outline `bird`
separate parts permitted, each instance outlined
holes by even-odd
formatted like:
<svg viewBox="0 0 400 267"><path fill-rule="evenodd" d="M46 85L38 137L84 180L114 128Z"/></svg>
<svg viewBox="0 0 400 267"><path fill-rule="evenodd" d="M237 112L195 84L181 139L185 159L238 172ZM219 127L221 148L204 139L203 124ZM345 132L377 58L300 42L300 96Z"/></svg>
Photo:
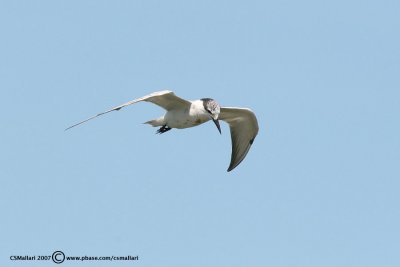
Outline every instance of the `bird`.
<svg viewBox="0 0 400 267"><path fill-rule="evenodd" d="M259 128L257 119L253 111L248 108L232 107L221 107L213 98L203 98L191 101L179 97L169 90L162 91L154 92L139 98L130 101L95 115L73 125L64 130L68 130L107 113L114 111L118 111L127 106L143 101L155 104L166 110L166 113L161 117L144 122L154 127L160 127L156 132L158 135L174 129L182 129L197 126L206 122L212 120L220 133L222 135L219 119L229 124L231 136L232 147L230 164L227 170L229 173L243 161L250 149L258 133Z"/></svg>

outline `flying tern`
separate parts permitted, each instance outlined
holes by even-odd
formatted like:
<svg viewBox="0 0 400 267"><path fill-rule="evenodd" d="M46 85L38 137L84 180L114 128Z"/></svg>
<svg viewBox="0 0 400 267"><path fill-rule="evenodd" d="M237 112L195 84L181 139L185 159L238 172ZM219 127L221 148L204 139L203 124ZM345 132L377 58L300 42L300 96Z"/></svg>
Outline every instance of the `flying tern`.
<svg viewBox="0 0 400 267"><path fill-rule="evenodd" d="M229 124L231 134L232 148L231 159L230 164L227 170L228 172L232 170L240 164L246 156L259 130L257 119L254 113L249 108L227 107L221 107L214 99L208 98L204 98L197 100L191 101L183 99L175 95L172 91L166 90L155 92L133 100L100 113L65 129L67 130L84 123L97 117L113 111L117 111L127 106L143 101L150 102L164 108L167 112L162 116L156 119L144 122L154 127L160 127L157 131L158 135L164 133L174 128L181 129L197 126L210 120L214 122L219 132L221 131L219 120L223 120Z"/></svg>

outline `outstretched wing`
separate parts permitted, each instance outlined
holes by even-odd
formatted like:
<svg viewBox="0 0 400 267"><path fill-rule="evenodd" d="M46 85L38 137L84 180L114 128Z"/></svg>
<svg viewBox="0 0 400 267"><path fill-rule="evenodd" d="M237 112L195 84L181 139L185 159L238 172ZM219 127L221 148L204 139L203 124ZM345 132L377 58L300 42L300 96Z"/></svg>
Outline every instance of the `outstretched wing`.
<svg viewBox="0 0 400 267"><path fill-rule="evenodd" d="M73 125L64 130L67 130L84 123L97 117L103 115L112 111L119 110L124 107L134 104L141 101L151 102L167 110L167 111L178 108L185 108L190 106L191 102L181 98L177 97L173 92L168 90L163 91L155 92L145 96L135 99L106 111L98 114L80 122Z"/></svg>
<svg viewBox="0 0 400 267"><path fill-rule="evenodd" d="M232 151L230 164L228 170L228 172L232 170L240 164L246 156L257 134L259 129L257 119L255 115L251 110L246 108L226 107L222 107L219 115L219 119L224 121L228 123L230 127L231 136L232 144Z"/></svg>

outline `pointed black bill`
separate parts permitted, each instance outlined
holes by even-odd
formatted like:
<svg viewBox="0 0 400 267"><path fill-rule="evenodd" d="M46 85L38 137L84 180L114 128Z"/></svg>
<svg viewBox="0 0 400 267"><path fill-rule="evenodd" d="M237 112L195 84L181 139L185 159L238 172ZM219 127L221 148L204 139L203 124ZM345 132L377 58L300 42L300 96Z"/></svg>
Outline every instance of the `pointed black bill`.
<svg viewBox="0 0 400 267"><path fill-rule="evenodd" d="M222 134L220 126L219 121L218 119L213 119L213 121L215 124L217 128L220 133L221 134Z"/></svg>

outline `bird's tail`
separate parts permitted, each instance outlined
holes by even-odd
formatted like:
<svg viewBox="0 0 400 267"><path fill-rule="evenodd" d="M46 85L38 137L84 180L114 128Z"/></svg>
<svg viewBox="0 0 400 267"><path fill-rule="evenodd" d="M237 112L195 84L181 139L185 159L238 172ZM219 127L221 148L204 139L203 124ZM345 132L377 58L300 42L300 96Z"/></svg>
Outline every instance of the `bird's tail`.
<svg viewBox="0 0 400 267"><path fill-rule="evenodd" d="M149 124L154 127L164 126L165 125L164 118L165 117L161 117L159 118L145 122L143 123L145 124Z"/></svg>

